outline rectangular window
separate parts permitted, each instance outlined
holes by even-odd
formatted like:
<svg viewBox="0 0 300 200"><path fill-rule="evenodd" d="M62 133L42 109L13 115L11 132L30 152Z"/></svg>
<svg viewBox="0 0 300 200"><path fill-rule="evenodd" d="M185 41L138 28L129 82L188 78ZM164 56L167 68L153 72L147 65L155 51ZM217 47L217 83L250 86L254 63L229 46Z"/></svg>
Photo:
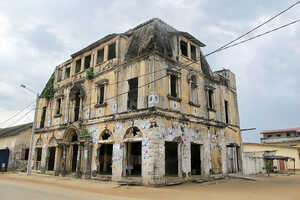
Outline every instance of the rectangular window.
<svg viewBox="0 0 300 200"><path fill-rule="evenodd" d="M87 69L91 66L91 55L89 55L85 57L84 62L84 68Z"/></svg>
<svg viewBox="0 0 300 200"><path fill-rule="evenodd" d="M104 96L105 89L105 85L101 85L99 86L99 90L98 103L100 104L104 104L104 98L105 94Z"/></svg>
<svg viewBox="0 0 300 200"><path fill-rule="evenodd" d="M41 119L40 124L40 128L44 128L45 121L46 115L46 107L43 107Z"/></svg>
<svg viewBox="0 0 300 200"><path fill-rule="evenodd" d="M129 88L128 97L128 101L127 106L129 110L133 110L137 109L138 92L138 78L134 78L129 80L128 79Z"/></svg>
<svg viewBox="0 0 300 200"><path fill-rule="evenodd" d="M208 90L208 108L213 109L214 109L214 107L213 102L214 104L213 99L213 90Z"/></svg>
<svg viewBox="0 0 300 200"><path fill-rule="evenodd" d="M81 71L81 59L80 59L76 61L75 69L75 73L77 73Z"/></svg>
<svg viewBox="0 0 300 200"><path fill-rule="evenodd" d="M103 62L104 60L104 48L103 48L97 51L97 64L99 64Z"/></svg>
<svg viewBox="0 0 300 200"><path fill-rule="evenodd" d="M42 148L37 148L36 152L37 152L36 162L37 161L41 161L42 153Z"/></svg>
<svg viewBox="0 0 300 200"><path fill-rule="evenodd" d="M268 138L272 137L272 135L267 135Z"/></svg>
<svg viewBox="0 0 300 200"><path fill-rule="evenodd" d="M174 97L178 97L177 94L177 79L176 75L172 75L174 74L170 75L170 79L171 89L171 96Z"/></svg>
<svg viewBox="0 0 300 200"><path fill-rule="evenodd" d="M228 101L225 100L225 121L228 125L229 122L229 118L228 107Z"/></svg>
<svg viewBox="0 0 300 200"><path fill-rule="evenodd" d="M116 47L115 43L113 43L109 45L108 50L108 60L112 59L116 57Z"/></svg>
<svg viewBox="0 0 300 200"><path fill-rule="evenodd" d="M183 41L180 41L180 45L181 55L188 57L188 52L187 49L188 51L187 44L187 43Z"/></svg>
<svg viewBox="0 0 300 200"><path fill-rule="evenodd" d="M195 61L197 60L196 55L196 47L194 45L190 45L191 47L191 59Z"/></svg>
<svg viewBox="0 0 300 200"><path fill-rule="evenodd" d="M287 135L287 137L290 137L291 136L288 132Z"/></svg>
<svg viewBox="0 0 300 200"><path fill-rule="evenodd" d="M57 82L60 82L62 79L62 69L58 69L57 76Z"/></svg>
<svg viewBox="0 0 300 200"><path fill-rule="evenodd" d="M57 99L56 106L56 114L60 114L61 112L61 99Z"/></svg>
<svg viewBox="0 0 300 200"><path fill-rule="evenodd" d="M65 79L69 78L70 76L70 67L67 67L65 70Z"/></svg>

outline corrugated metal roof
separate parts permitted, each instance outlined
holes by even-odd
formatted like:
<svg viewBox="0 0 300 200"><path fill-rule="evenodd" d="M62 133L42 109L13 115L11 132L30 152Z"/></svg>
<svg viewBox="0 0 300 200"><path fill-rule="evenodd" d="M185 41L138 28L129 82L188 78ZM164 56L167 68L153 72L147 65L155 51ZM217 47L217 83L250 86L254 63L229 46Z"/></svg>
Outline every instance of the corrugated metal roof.
<svg viewBox="0 0 300 200"><path fill-rule="evenodd" d="M31 130L32 126L32 122L30 123L24 124L16 126L4 128L0 129L0 137L14 136L19 134L22 131L30 128Z"/></svg>

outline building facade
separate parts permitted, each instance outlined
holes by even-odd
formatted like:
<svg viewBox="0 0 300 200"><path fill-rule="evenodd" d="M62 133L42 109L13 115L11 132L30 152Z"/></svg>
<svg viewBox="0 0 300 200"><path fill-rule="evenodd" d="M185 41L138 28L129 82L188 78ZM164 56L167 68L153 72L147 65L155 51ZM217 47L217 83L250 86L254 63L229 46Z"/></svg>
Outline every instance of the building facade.
<svg viewBox="0 0 300 200"><path fill-rule="evenodd" d="M228 69L212 72L201 50L205 45L187 32L178 31L159 19L153 19L121 34L111 34L99 40L85 48L71 55L71 59L58 66L46 85L38 102L32 168L43 173L52 173L56 175L72 174L86 178L109 177L114 181L126 180L131 177L137 177L145 184L164 184L167 177L178 177L184 179L195 176L208 176L216 174L236 173L242 169L241 154L241 139L235 75Z"/></svg>
<svg viewBox="0 0 300 200"><path fill-rule="evenodd" d="M243 153L244 157L243 162L244 169L243 167L244 174L264 173L266 166L266 162L268 162L269 158L273 158L272 160L272 164L274 168L274 172L280 171L295 170L293 169L300 170L300 156L299 158L300 149L299 147L295 147L278 145L270 144L245 143L244 143L243 144Z"/></svg>
<svg viewBox="0 0 300 200"><path fill-rule="evenodd" d="M30 140L32 133L32 123L26 123L28 124L24 124L16 126L4 128L0 129L0 169L7 171L8 170L16 170L25 171L27 168L27 164L29 152Z"/></svg>
<svg viewBox="0 0 300 200"><path fill-rule="evenodd" d="M288 146L296 147L300 147L300 127L296 127L296 128L285 129L269 130L262 131L261 133L263 137L261 139L261 143L264 144L272 144Z"/></svg>

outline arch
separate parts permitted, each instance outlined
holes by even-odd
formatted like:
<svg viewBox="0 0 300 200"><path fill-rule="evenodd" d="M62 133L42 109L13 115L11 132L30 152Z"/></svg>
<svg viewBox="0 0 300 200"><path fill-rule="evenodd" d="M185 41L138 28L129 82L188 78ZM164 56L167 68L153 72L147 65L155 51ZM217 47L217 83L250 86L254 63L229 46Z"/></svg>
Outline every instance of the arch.
<svg viewBox="0 0 300 200"><path fill-rule="evenodd" d="M124 136L124 139L135 138L141 138L143 137L142 133L138 127L134 126L129 128L128 128Z"/></svg>
<svg viewBox="0 0 300 200"><path fill-rule="evenodd" d="M85 95L85 91L82 85L80 84L75 84L71 89L69 95L70 99L72 100L76 99L77 95L78 96L81 98L83 98Z"/></svg>
<svg viewBox="0 0 300 200"><path fill-rule="evenodd" d="M36 142L36 146L42 146L42 140L40 136Z"/></svg>
<svg viewBox="0 0 300 200"><path fill-rule="evenodd" d="M80 136L79 130L78 128L74 126L71 126L67 128L64 134L64 141L67 142L74 142L79 140L79 136Z"/></svg>
<svg viewBox="0 0 300 200"><path fill-rule="evenodd" d="M55 137L53 136L52 136L49 141L48 144L49 146L53 146L57 145L57 141Z"/></svg>
<svg viewBox="0 0 300 200"><path fill-rule="evenodd" d="M99 140L105 141L106 140L113 140L112 132L108 129L104 129L100 135Z"/></svg>

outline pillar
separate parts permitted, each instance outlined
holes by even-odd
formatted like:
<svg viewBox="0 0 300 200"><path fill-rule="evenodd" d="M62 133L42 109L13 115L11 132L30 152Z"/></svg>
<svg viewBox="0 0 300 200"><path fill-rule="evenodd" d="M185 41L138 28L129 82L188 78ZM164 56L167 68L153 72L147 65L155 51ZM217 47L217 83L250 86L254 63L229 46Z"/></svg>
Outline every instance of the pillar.
<svg viewBox="0 0 300 200"><path fill-rule="evenodd" d="M76 171L76 175L80 177L81 175L81 161L82 157L81 159L81 154L83 151L83 145L81 144L80 143L78 147L77 158Z"/></svg>
<svg viewBox="0 0 300 200"><path fill-rule="evenodd" d="M56 148L55 151L55 158L54 169L54 173L55 171L54 175L57 176L59 175L59 170L60 172L59 168L60 156L59 152L60 154L60 149L58 145L54 148Z"/></svg>
<svg viewBox="0 0 300 200"><path fill-rule="evenodd" d="M227 152L225 136L224 129L220 129L219 132L220 142L221 154L221 158L222 174L224 175L228 173L227 164L227 160L228 160L227 156Z"/></svg>
<svg viewBox="0 0 300 200"><path fill-rule="evenodd" d="M84 143L84 175L86 179L92 178L91 177L91 157L92 143L88 141Z"/></svg>

